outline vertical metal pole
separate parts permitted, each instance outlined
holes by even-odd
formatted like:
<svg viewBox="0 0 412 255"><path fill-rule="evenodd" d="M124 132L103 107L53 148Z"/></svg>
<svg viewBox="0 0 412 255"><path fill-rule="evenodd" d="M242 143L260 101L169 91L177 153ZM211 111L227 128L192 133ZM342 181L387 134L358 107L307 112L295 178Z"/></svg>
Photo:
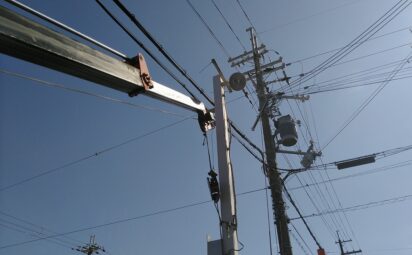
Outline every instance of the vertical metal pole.
<svg viewBox="0 0 412 255"><path fill-rule="evenodd" d="M233 175L229 149L230 143L230 136L228 130L229 126L228 125L226 108L225 103L224 88L222 84L220 76L216 76L213 78L214 90L215 112L216 124L216 136L217 142L218 162L219 172L220 194L221 222L222 241L223 247L222 246L223 254L221 255L238 255L237 225L235 196L235 192L233 184L234 179Z"/></svg>
<svg viewBox="0 0 412 255"><path fill-rule="evenodd" d="M262 110L261 119L265 146L265 150L267 162L267 167L266 172L269 182L271 190L272 204L274 215L274 222L277 229L279 246L281 255L292 255L292 248L289 235L288 224L288 220L286 215L285 206L282 195L282 183L280 175L277 169L275 145L270 124L270 120L266 110ZM256 75L256 89L259 102L259 109L264 109L267 95L267 91L261 70L260 59L260 55L258 51L256 36L253 28L250 28L246 31L250 31Z"/></svg>

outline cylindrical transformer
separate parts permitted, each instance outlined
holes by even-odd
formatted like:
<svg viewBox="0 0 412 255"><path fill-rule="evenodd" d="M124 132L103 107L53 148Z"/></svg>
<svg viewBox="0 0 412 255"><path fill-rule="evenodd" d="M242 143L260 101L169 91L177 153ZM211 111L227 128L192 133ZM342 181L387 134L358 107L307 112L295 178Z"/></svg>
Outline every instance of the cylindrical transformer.
<svg viewBox="0 0 412 255"><path fill-rule="evenodd" d="M280 143L285 146L289 147L294 145L297 143L298 137L296 126L295 122L290 115L284 115L286 116L279 117L276 122L277 133L278 132L280 136Z"/></svg>

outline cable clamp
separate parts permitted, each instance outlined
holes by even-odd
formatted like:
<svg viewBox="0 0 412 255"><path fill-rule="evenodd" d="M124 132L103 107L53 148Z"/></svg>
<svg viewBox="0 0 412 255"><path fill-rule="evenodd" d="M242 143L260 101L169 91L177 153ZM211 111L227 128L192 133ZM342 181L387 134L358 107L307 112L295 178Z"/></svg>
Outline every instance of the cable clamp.
<svg viewBox="0 0 412 255"><path fill-rule="evenodd" d="M126 61L129 64L135 67L139 70L139 76L140 76L143 87L139 87L129 93L129 96L132 97L136 96L141 93L150 89L153 88L153 83L146 63L145 59L143 55L139 53L138 56L132 58Z"/></svg>

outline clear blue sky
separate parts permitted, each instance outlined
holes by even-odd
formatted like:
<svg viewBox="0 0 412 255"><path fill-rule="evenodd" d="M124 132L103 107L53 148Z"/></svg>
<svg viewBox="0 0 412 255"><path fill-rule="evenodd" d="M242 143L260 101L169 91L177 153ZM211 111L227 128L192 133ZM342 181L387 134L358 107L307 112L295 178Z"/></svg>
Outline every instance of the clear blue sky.
<svg viewBox="0 0 412 255"><path fill-rule="evenodd" d="M118 148L15 187L0 192L0 211L43 227L34 227L0 214L0 247L33 239L29 232L16 226L23 225L48 235L47 230L63 233L210 199L205 177L209 171L206 148L202 145L203 139L196 120L189 119L166 129L138 139ZM0 73L0 188L4 187L84 157L181 120L193 113L141 96L133 98L101 86L16 59L1 54L0 68L73 88L175 113L171 114L130 106L60 89L41 86L35 82ZM267 48L278 51L287 63L295 62L285 70L291 76L307 72L327 58L330 54L299 62L295 61L346 45L395 4L398 0L314 0L308 1L240 0ZM71 234L67 237L86 242L91 234L113 255L151 254L206 254L206 238L209 233L214 239L219 237L218 219L212 202L185 209ZM126 5L169 52L212 97L212 78L216 73L212 66L205 68L213 57L217 60L226 76L236 71L227 64L227 57L184 0L174 1L123 1ZM412 144L411 91L409 79L401 79L389 83L367 107L323 152L322 162L331 162ZM399 203L307 219L322 246L331 254L337 254L336 229L345 238L354 240L345 246L348 250L362 248L364 254L412 254L412 202L407 200ZM292 190L292 194L305 215L316 213L312 199L320 211L353 206L412 194L410 165L376 173L330 182L309 188ZM310 102L299 104L303 118L294 102L281 104L282 114L293 114L302 122L299 145L302 150L307 149L306 141L311 135L317 148L322 148L336 133L345 121L378 86L373 85L312 95ZM22 2L130 56L144 52L107 17L94 1L33 1ZM269 254L268 228L265 192L260 191L237 198L239 239L245 246L241 254ZM333 67L301 86L315 85L345 75L404 59L412 51L409 45ZM260 164L233 140L232 153L237 193L263 188L265 184ZM305 172L291 178L287 184L290 189L305 184L361 173L411 159L411 151L377 161L373 164L341 171L335 170ZM232 57L242 53L242 48L210 1L191 0L193 4L204 18ZM412 35L407 29L365 43L340 62L411 43ZM261 131L249 131L257 114L244 97L228 105L230 118L258 145L262 144ZM236 0L215 0L247 49L250 43L246 29L249 25ZM68 248L43 240L0 250L0 254L78 254ZM411 6L375 35L381 35L411 26L412 11ZM183 92L181 88L146 55L153 80ZM160 57L143 35L139 33L110 1L102 1L147 45ZM314 255L317 248L300 221L292 221ZM294 254L305 254L292 237ZM299 157L287 156L293 167L299 167ZM272 245L277 250L273 224L271 218ZM406 64L400 76L406 77L411 64ZM279 156L279 166L289 168L284 158ZM288 215L292 218L298 214L288 205ZM229 100L239 97L239 92L227 95ZM390 72L394 67L370 74ZM216 151L214 147L212 158L216 166ZM14 8L2 1L2 6ZM272 50L270 58L277 58ZM302 119L307 118L308 128ZM213 131L209 137L216 139ZM279 83L270 88L279 88Z"/></svg>

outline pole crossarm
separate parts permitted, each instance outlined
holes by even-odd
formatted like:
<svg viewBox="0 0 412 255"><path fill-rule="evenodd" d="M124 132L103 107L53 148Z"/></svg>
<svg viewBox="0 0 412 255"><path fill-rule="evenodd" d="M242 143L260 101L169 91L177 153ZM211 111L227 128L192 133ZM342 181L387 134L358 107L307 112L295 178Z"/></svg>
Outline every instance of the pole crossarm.
<svg viewBox="0 0 412 255"><path fill-rule="evenodd" d="M102 53L70 38L22 16L4 7L0 6L0 52L11 56L61 72L68 74L132 95L143 94L162 101L173 104L198 113L202 130L207 130L213 127L213 118L203 103L154 81L149 77L150 82L152 86L147 87L147 76L142 76L143 72L143 68L137 68L128 63L124 62Z"/></svg>

